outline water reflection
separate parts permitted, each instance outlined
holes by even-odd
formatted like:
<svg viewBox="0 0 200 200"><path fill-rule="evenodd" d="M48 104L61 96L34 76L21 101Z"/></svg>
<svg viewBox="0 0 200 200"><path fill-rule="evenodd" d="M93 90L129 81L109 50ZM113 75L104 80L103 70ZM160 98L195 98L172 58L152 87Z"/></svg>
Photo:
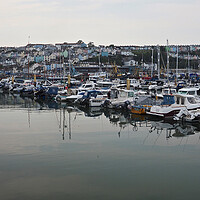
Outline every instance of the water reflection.
<svg viewBox="0 0 200 200"><path fill-rule="evenodd" d="M59 113L60 113L59 116L60 118L58 121L58 117L57 118L58 122L59 120L59 131L62 135L62 139L65 140L65 135L68 134L68 139L71 140L72 138L72 127L71 123L72 123L71 121L76 119L78 113L80 113L80 111L78 109L71 106L67 106L62 108L60 106ZM72 119L71 113L75 113L74 119Z"/></svg>
<svg viewBox="0 0 200 200"><path fill-rule="evenodd" d="M158 134L165 132L166 134L166 139L169 139L173 137L183 137L191 135L193 135L200 132L200 130L199 126L195 124L179 123L172 123L174 122L169 123L169 122L167 123L163 121L150 121L151 125L150 132L156 132Z"/></svg>
<svg viewBox="0 0 200 200"><path fill-rule="evenodd" d="M86 117L98 118L103 115L111 124L119 128L117 134L120 139L122 131L130 125L133 132L137 132L144 129L142 128L146 127L149 134L156 134L159 136L164 133L166 140L193 135L200 132L200 125L198 124L177 123L171 122L166 122L162 120L158 121L153 120L149 116L143 115L138 115L130 114L127 112L121 112L107 109L103 109L100 107L95 108L75 107L72 105L68 105L65 103L58 103L54 101L37 101L31 98L26 97L22 97L19 95L4 94L0 94L0 108L3 109L9 108L20 109L27 109L27 116L29 127L30 129L31 123L31 111L51 110L55 111L59 129L59 133L61 133L63 141L68 133L68 139L72 139L72 128L71 121L76 120L77 116L81 113ZM73 114L73 120L72 117L72 112Z"/></svg>

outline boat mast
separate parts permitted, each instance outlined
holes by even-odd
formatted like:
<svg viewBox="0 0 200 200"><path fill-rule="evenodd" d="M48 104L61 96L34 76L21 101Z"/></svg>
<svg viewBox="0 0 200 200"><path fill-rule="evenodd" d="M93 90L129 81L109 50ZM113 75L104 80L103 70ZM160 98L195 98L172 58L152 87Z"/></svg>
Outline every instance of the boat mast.
<svg viewBox="0 0 200 200"><path fill-rule="evenodd" d="M27 55L28 59L28 80L29 78L29 44L30 36L28 36L28 57Z"/></svg>
<svg viewBox="0 0 200 200"><path fill-rule="evenodd" d="M190 72L191 74L190 69L190 61L189 56L190 58L189 52L189 48L188 51L188 81L190 78Z"/></svg>
<svg viewBox="0 0 200 200"><path fill-rule="evenodd" d="M169 46L168 42L168 38L167 41L167 80L169 84L169 49L168 44Z"/></svg>
<svg viewBox="0 0 200 200"><path fill-rule="evenodd" d="M71 73L71 52L69 47L69 68L68 81L68 89L70 87ZM72 75L73 77L73 74Z"/></svg>
<svg viewBox="0 0 200 200"><path fill-rule="evenodd" d="M179 46L177 46L177 53L176 66L176 81L177 83L178 75L178 65L179 57L178 59L179 50Z"/></svg>
<svg viewBox="0 0 200 200"><path fill-rule="evenodd" d="M65 88L65 72L64 59L64 51L63 54L63 59L62 57L63 61L62 63L63 67L63 76L64 86L64 90Z"/></svg>
<svg viewBox="0 0 200 200"><path fill-rule="evenodd" d="M153 67L154 69L153 59L154 51L153 53L154 49L152 47L152 64L151 73L151 77L153 77Z"/></svg>
<svg viewBox="0 0 200 200"><path fill-rule="evenodd" d="M99 49L99 68L101 64L100 56L101 52L101 46Z"/></svg>
<svg viewBox="0 0 200 200"><path fill-rule="evenodd" d="M68 53L69 51L69 61L68 59L69 65L69 74L72 74L70 73L71 71L71 62L70 64L71 60L70 62L71 58L71 54L70 47Z"/></svg>
<svg viewBox="0 0 200 200"><path fill-rule="evenodd" d="M158 79L160 79L160 49L159 45L157 45L158 57L158 62L157 60L158 64L157 63L158 70L157 68L158 74Z"/></svg>

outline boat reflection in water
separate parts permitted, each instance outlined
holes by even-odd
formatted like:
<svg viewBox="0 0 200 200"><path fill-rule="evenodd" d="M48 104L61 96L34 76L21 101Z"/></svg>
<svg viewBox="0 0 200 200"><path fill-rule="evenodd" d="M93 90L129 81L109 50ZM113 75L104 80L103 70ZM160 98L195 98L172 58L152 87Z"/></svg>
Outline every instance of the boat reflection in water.
<svg viewBox="0 0 200 200"><path fill-rule="evenodd" d="M166 135L165 137L166 139L183 137L199 133L200 129L200 125L198 124L177 123L161 121L155 121L151 116L143 115L131 114L128 112L123 112L95 107L88 108L84 107L77 107L64 103L58 103L54 101L37 101L31 98L24 97L24 98L18 95L4 94L0 94L0 108L27 109L28 115L29 127L30 125L30 114L32 111L47 110L54 110L56 114L56 118L58 122L59 126L59 132L62 133L62 139L65 140L65 134L68 133L71 140L72 136L72 129L71 122L72 118L71 114L73 113L73 120L77 120L76 119L78 115L82 115L85 117L100 118L98 117L103 116L109 120L110 124L114 125L119 128L118 133L119 138L123 129L124 131L127 127L131 127L133 132L142 131L144 132L144 127L146 128L146 132L149 134L155 133L159 135L165 133Z"/></svg>
<svg viewBox="0 0 200 200"><path fill-rule="evenodd" d="M174 137L183 137L191 135L193 135L198 132L200 131L200 129L197 128L199 127L190 124L182 123L167 123L162 121L158 122L154 121L151 121L151 128L150 132L157 131L157 133L166 131L166 138L168 139Z"/></svg>

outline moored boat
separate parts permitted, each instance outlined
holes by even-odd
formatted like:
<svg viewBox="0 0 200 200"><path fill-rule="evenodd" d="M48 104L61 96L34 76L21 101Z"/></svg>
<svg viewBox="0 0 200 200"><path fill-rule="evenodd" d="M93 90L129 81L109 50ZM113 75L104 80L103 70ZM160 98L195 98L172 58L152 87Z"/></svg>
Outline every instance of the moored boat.
<svg viewBox="0 0 200 200"><path fill-rule="evenodd" d="M153 116L157 116L167 118L173 118L174 115L178 113L181 109L185 108L188 110L194 110L200 108L200 103L199 103L195 100L194 96L190 95L175 94L174 96L170 95L166 95L165 94L163 103L161 105L153 106L151 108L149 112L146 113Z"/></svg>

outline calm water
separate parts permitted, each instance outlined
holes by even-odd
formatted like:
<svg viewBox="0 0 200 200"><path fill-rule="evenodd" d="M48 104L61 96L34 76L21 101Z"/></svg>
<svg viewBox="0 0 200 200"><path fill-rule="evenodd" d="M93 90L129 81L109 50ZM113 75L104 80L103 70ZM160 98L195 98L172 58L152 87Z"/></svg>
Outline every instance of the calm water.
<svg viewBox="0 0 200 200"><path fill-rule="evenodd" d="M77 200L81 199L92 200L127 200L132 199L137 200L150 199L155 200L182 199L198 199L199 195L200 175L199 176L200 166L200 128L196 126L164 123L159 121L153 121L145 120L145 117L131 116L120 114L121 113L102 112L98 110L87 110L84 112L65 105L58 105L54 103L38 103L30 99L23 99L16 97L5 95L0 95L0 114L1 118L0 129L0 199L5 200L22 199L35 200L56 200L68 199Z"/></svg>

